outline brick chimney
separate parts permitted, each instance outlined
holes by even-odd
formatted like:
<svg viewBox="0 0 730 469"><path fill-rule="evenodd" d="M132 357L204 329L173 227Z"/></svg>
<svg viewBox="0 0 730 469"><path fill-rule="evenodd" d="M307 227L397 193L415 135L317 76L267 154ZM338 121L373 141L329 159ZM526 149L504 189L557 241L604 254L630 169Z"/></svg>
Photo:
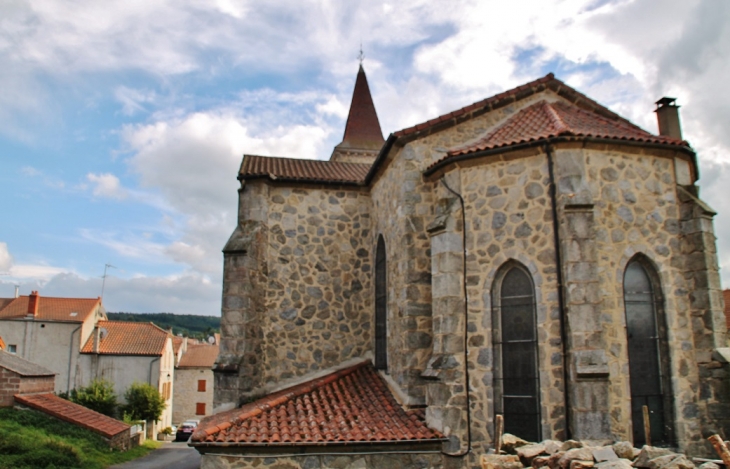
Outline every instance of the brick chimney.
<svg viewBox="0 0 730 469"><path fill-rule="evenodd" d="M28 307L27 314L28 317L34 317L38 314L39 298L40 298L37 291L32 291L29 297Z"/></svg>
<svg viewBox="0 0 730 469"><path fill-rule="evenodd" d="M101 337L101 329L98 323L95 325L94 332L94 342L93 351L95 354L99 354L99 349Z"/></svg>
<svg viewBox="0 0 730 469"><path fill-rule="evenodd" d="M675 105L676 98L664 97L656 102L657 106L656 110L659 130L659 135L675 138L682 141L682 135L679 116L679 106Z"/></svg>

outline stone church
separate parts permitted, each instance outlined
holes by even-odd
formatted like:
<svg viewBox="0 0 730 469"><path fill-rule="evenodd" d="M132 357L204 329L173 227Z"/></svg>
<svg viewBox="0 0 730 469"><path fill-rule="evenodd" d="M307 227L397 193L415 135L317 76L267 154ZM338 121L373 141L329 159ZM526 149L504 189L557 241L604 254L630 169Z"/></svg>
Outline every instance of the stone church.
<svg viewBox="0 0 730 469"><path fill-rule="evenodd" d="M238 224L225 247L221 351L215 366L215 405L219 413L203 421L191 442L202 454L205 467L253 467L276 460L283 467L478 467L478 457L493 446L496 414L504 417L505 430L529 440L556 439L628 440L639 446L645 442L641 409L649 409L652 444L676 447L691 454L707 454L706 435L720 431L730 438L725 323L713 229L713 210L699 199L697 155L681 134L678 108L671 97L657 101L659 136L649 133L550 75L392 134L384 141L363 66L358 72L344 136L327 161L245 155L237 177L240 182Z"/></svg>

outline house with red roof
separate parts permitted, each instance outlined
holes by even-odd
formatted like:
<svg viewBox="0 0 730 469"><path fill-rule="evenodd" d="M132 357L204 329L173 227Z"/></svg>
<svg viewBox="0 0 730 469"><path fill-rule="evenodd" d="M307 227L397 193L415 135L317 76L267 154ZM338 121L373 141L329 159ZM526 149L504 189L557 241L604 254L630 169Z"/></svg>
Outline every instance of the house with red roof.
<svg viewBox="0 0 730 469"><path fill-rule="evenodd" d="M478 456L494 446L494 418L503 415L505 430L532 441L555 439L632 440L637 447L644 443L643 408L649 409L652 444L673 445L691 454L711 454L704 432L730 431L727 404L728 365L715 352L726 344L726 330L712 222L715 212L700 199L697 154L682 136L678 107L673 97L657 100L658 134L646 131L551 74L383 137L363 67L359 68L343 140L326 160L244 155L238 174L239 220L225 247L220 354L214 368L216 414L203 420L191 441L207 461L232 453L247 455L237 468L259 463L258 458L276 458L291 467L325 467L336 453L354 467L405 467L478 466Z"/></svg>
<svg viewBox="0 0 730 469"><path fill-rule="evenodd" d="M175 368L174 381L173 413L172 419L175 424L179 424L188 419L200 419L213 413L213 400L214 390L213 367L219 353L219 345L203 344L188 346Z"/></svg>
<svg viewBox="0 0 730 469"><path fill-rule="evenodd" d="M76 376L75 387L87 386L94 379L103 379L113 383L119 402L124 402L124 393L134 382L147 383L158 389L166 401L166 408L161 418L149 432L153 436L156 430L172 426L173 393L175 358L171 333L151 323L112 321L99 321L82 347L79 359L79 370Z"/></svg>
<svg viewBox="0 0 730 469"><path fill-rule="evenodd" d="M97 322L106 319L106 312L102 304L101 298L62 298L41 296L36 290L29 295L21 295L16 298L2 299L0 303L0 330L6 345L6 350L56 373L55 392L69 392L74 386L78 365L79 351L92 333Z"/></svg>

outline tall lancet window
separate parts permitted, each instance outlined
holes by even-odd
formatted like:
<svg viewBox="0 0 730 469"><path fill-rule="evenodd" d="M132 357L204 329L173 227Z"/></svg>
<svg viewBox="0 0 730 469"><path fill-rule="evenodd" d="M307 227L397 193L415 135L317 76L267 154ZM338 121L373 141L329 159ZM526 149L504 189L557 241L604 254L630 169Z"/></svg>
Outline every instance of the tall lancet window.
<svg viewBox="0 0 730 469"><path fill-rule="evenodd" d="M648 407L652 445L667 445L673 443L673 424L672 401L666 321L663 313L660 282L657 272L646 259L639 257L629 262L624 273L624 299L626 319L630 381L633 435L635 447L646 443L643 419L643 405Z"/></svg>
<svg viewBox="0 0 730 469"><path fill-rule="evenodd" d="M522 265L512 262L501 268L492 288L495 397L495 414L503 414L506 432L518 435L528 441L541 441L539 382L537 359L538 355L537 342L535 292L532 279L528 271Z"/></svg>
<svg viewBox="0 0 730 469"><path fill-rule="evenodd" d="M387 279L386 256L385 243L382 235L380 235L377 243L375 263L375 368L380 369L387 370L387 287L386 283Z"/></svg>

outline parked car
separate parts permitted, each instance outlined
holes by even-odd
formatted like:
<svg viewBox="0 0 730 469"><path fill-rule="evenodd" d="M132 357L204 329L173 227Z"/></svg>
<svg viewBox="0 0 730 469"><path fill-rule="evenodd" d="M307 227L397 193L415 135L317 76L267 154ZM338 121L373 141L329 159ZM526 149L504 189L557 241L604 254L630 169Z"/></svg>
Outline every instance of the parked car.
<svg viewBox="0 0 730 469"><path fill-rule="evenodd" d="M175 441L186 441L189 439L199 423L199 420L188 420L184 422L177 428Z"/></svg>

